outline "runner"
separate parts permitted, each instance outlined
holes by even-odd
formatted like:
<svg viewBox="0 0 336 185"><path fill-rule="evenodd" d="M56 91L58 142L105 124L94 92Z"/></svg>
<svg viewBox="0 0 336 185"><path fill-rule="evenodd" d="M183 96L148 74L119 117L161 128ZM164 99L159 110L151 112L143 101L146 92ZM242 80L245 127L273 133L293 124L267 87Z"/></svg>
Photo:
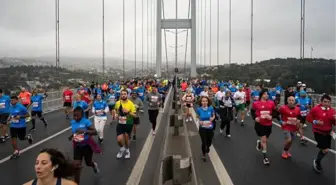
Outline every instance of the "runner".
<svg viewBox="0 0 336 185"><path fill-rule="evenodd" d="M109 108L106 102L102 100L102 96L101 94L97 94L97 96L96 100L93 104L92 108L92 112L95 116L94 119L94 125L98 133L98 139L100 144L104 143L103 142L104 133L104 129L107 119L107 113L109 113Z"/></svg>
<svg viewBox="0 0 336 185"><path fill-rule="evenodd" d="M122 90L121 91L121 95L120 100L116 102L115 108L113 112L113 116L118 118L118 123L116 128L118 145L120 146L120 150L117 154L117 159L118 159L122 158L125 153L125 159L130 159L129 140L130 136L132 132L133 126L134 117L136 117L136 110L135 106L132 102L132 101L128 100L128 92L124 89Z"/></svg>
<svg viewBox="0 0 336 185"><path fill-rule="evenodd" d="M152 126L152 134L155 135L156 124L157 122L157 117L159 112L160 106L162 102L162 99L160 95L157 91L157 87L154 85L152 86L152 90L151 92L147 94L147 98L146 99L148 103L148 109L149 121L151 122Z"/></svg>
<svg viewBox="0 0 336 185"><path fill-rule="evenodd" d="M303 128L307 126L305 122L306 122L306 117L309 111L310 108L311 110L311 102L310 98L307 97L307 95L305 91L301 91L299 94L300 97L297 99L296 100L297 105L300 109L301 117L299 128L299 131L301 139L301 144L306 144L308 142L304 137L304 132Z"/></svg>
<svg viewBox="0 0 336 185"><path fill-rule="evenodd" d="M268 99L268 94L267 90L264 89L260 92L259 97L259 101L255 101L252 106L251 114L252 116L255 121L255 130L257 134L258 137L260 137L260 140L257 140L257 148L256 146L257 151L261 151L262 152L264 157L263 162L266 166L267 165L271 164L267 156L267 140L271 134L272 132L272 118L273 112L276 108L274 102L269 100Z"/></svg>
<svg viewBox="0 0 336 185"><path fill-rule="evenodd" d="M289 98L288 96L288 104L280 107L279 112L281 117L281 121L279 122L282 126L281 127L284 133L284 140L285 138L284 148L282 154L282 158L286 159L292 155L288 152L292 144L292 142L298 130L301 118L300 112L300 108L295 105L295 98L294 96L290 96Z"/></svg>
<svg viewBox="0 0 336 185"><path fill-rule="evenodd" d="M240 89L238 91L234 93L233 97L235 100L236 109L235 114L235 121L237 124L237 118L238 112L241 112L241 126L244 126L245 109L245 103L246 95L244 91L243 90L243 86L240 85L238 88Z"/></svg>
<svg viewBox="0 0 336 185"><path fill-rule="evenodd" d="M192 114L190 112L190 108L193 108L194 96L191 92L190 88L189 90L188 88L187 91L182 98L183 103L185 107L185 118L186 122L192 122Z"/></svg>
<svg viewBox="0 0 336 185"><path fill-rule="evenodd" d="M27 90L24 88L22 88L20 93L19 96L18 96L21 103L21 104L27 108L28 108L28 107L31 103L31 93ZM30 122L31 121L31 117L30 115L26 118L26 122Z"/></svg>
<svg viewBox="0 0 336 185"><path fill-rule="evenodd" d="M63 93L63 100L64 104L63 105L66 116L66 119L69 120L70 118L70 114L72 106L72 101L73 93L71 89L67 86Z"/></svg>
<svg viewBox="0 0 336 185"><path fill-rule="evenodd" d="M25 185L38 185L43 184L58 185L78 185L72 181L66 179L72 176L75 170L72 165L61 152L55 149L43 149L38 155L35 163L35 167L36 179L30 181L24 184Z"/></svg>
<svg viewBox="0 0 336 185"><path fill-rule="evenodd" d="M84 112L82 108L78 106L76 106L74 110L73 116L73 120L71 120L71 127L72 133L69 137L68 139L72 141L73 141L73 164L76 169L75 176L75 181L78 185L79 184L83 158L84 158L86 165L92 167L94 171L94 173L99 173L99 169L97 163L92 160L95 144L94 140L92 138L93 135L97 135L97 132L90 120L85 118L84 116Z"/></svg>
<svg viewBox="0 0 336 185"><path fill-rule="evenodd" d="M86 102L82 100L82 95L78 94L75 97L75 101L73 102L73 106L71 107L75 108L72 110L76 110L74 109L79 106L80 107L84 110L84 117L88 118L89 116L89 111L90 107L89 106Z"/></svg>
<svg viewBox="0 0 336 185"><path fill-rule="evenodd" d="M136 111L136 117L134 117L133 132L133 138L132 138L135 142L136 138L136 130L138 129L136 129L139 124L140 124L140 120L139 115L140 110L143 110L143 101L138 97L137 92L136 90L133 90L131 94L131 98L130 99L133 103L135 105Z"/></svg>
<svg viewBox="0 0 336 185"><path fill-rule="evenodd" d="M28 140L29 144L32 144L33 140L31 134L26 135L26 118L30 116L29 115L26 107L19 103L19 100L17 96L12 96L11 99L11 105L9 110L10 116L9 114L10 128L11 141L14 152L11 157L11 159L16 159L20 154L17 142L17 137L21 140Z"/></svg>
<svg viewBox="0 0 336 185"><path fill-rule="evenodd" d="M212 104L211 100L207 97L201 97L200 99L199 106L200 106L196 111L197 117L199 124L199 133L201 138L202 144L202 155L203 153L202 159L205 163L207 161L206 157L209 153L210 151L210 147L212 143L213 135L214 137L213 121L215 118L215 113L214 108L210 105Z"/></svg>
<svg viewBox="0 0 336 185"><path fill-rule="evenodd" d="M330 135L334 135L333 136L335 140L335 133L332 134L333 127L335 128L336 124L336 115L335 111L331 106L331 98L329 95L325 94L321 97L321 103L313 108L310 112L307 117L307 121L313 124L312 128L314 135L314 137L317 143L317 147L319 150L316 157L313 161L313 166L316 172L320 173L324 171L322 167L321 162L324 157L329 151L331 147L331 142L332 136Z"/></svg>
<svg viewBox="0 0 336 185"><path fill-rule="evenodd" d="M11 101L9 96L5 95L2 89L0 89L0 124L1 134L0 141L1 143L4 142L9 139L8 132L8 128L7 121L9 117L10 105L10 103Z"/></svg>
<svg viewBox="0 0 336 185"><path fill-rule="evenodd" d="M29 132L34 131L35 131L36 127L35 129L36 116L43 122L45 127L47 127L47 122L43 116L42 114L43 110L43 99L47 98L46 97L39 94L38 93L37 89L34 89L32 93L31 102L32 102L30 106L29 104L29 107L32 106L31 110L32 122L32 127Z"/></svg>
<svg viewBox="0 0 336 185"><path fill-rule="evenodd" d="M221 119L220 132L220 134L222 134L225 127L226 127L226 135L229 139L231 137L230 130L230 126L231 122L233 119L233 108L234 110L236 106L230 90L227 90L224 97L219 101L219 115Z"/></svg>
<svg viewBox="0 0 336 185"><path fill-rule="evenodd" d="M244 91L246 96L245 101L245 109L247 116L250 116L249 112L250 113L251 96L251 91L248 84L244 84Z"/></svg>
<svg viewBox="0 0 336 185"><path fill-rule="evenodd" d="M109 93L107 96L107 102L111 116L112 116L113 113L112 113L116 102L118 99L116 95L117 94L115 94L113 89L111 89L110 88ZM113 120L116 118L112 117L112 121Z"/></svg>

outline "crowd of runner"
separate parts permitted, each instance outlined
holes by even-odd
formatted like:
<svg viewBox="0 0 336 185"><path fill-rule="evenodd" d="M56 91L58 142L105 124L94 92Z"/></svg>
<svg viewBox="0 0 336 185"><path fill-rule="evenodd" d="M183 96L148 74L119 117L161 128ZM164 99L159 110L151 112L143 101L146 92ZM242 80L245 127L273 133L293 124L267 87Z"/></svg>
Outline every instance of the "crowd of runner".
<svg viewBox="0 0 336 185"><path fill-rule="evenodd" d="M312 131L317 144L318 151L313 163L314 170L319 173L323 171L321 163L322 159L328 152L331 146L331 140L336 138L336 134L333 130L336 124L336 116L335 111L331 106L331 97L325 93L321 98L319 103L314 106L312 101L308 94L306 85L301 82L297 83L296 87L289 87L285 90L278 84L273 88L265 88L262 84L251 89L248 84L232 81L200 80L194 79L192 80L182 80L179 86L184 93L182 100L185 107L185 121L188 122L192 121L191 109L194 102L198 102L198 107L195 112L197 117L196 121L199 126L199 133L202 143L201 149L203 154L202 159L206 161L215 132L216 128L216 123L220 121L220 127L219 131L222 135L225 129L226 137L231 138L230 126L232 121L238 123L238 116L240 113L240 125L244 126L245 114L252 117L256 134L258 138L256 143L256 149L263 154L263 163L268 166L270 163L267 153L267 143L272 131L273 119L277 119L284 133L284 142L283 151L281 155L284 159L291 157L290 148L294 137L299 136L301 144L305 145L307 141L304 136L304 132L310 132L303 129L307 126L307 122L312 124ZM281 94L284 94L284 102L281 102Z"/></svg>
<svg viewBox="0 0 336 185"><path fill-rule="evenodd" d="M261 85L252 88L247 84L241 82L191 79L179 81L178 86L184 94L182 98L186 122L193 122L193 111L195 106L196 119L202 143L201 149L203 154L202 159L206 161L215 132L217 123L220 122L220 135L225 131L226 137L231 138L230 126L233 121L237 124L239 116L241 126L245 125L245 116L252 117L255 122L254 127L258 138L256 149L264 155L263 163L266 165L271 164L267 154L267 143L272 131L273 119L277 119L281 125L284 133L284 144L281 156L285 159L291 157L290 147L295 136L299 134L302 145L307 143L304 134L307 122L313 124L313 133L319 149L313 163L314 168L318 173L323 171L321 161L328 152L331 146L331 139L336 137L332 127L336 125L335 110L330 106L331 100L330 95L323 95L319 104L314 106L306 90L306 85L299 82L296 87L288 87L285 91L279 84L275 87L268 89ZM117 142L120 148L116 155L116 159L128 159L132 156L129 148L130 140L136 141L136 135L137 127L140 123L139 115L144 112L144 104L147 105L149 120L152 126L151 134L155 136L157 117L164 104L169 87L169 80L157 80L133 79L126 81L110 81L102 83L81 84L76 91L66 87L63 93L65 119L69 121L72 128L68 139L73 142L73 160L70 166L64 156L58 151L54 149L45 149L38 155L35 167L37 179L30 181L26 185L37 184L42 179L47 179L57 185L65 184L73 185L72 181L66 180L62 177L74 176L74 181L79 184L83 158L85 160L85 164L93 169L94 173L99 173L98 165L93 159L93 153L101 153L100 145L104 142L104 129L109 116L112 120L111 124L116 121ZM47 96L43 89L34 89L31 93L23 88L18 96L6 96L0 88L0 125L1 133L0 142L5 142L10 139L13 149L12 159L18 158L20 154L17 139L33 144L33 135L37 117L47 127L48 123L43 116L43 101ZM42 161L48 161L49 171L39 171ZM281 94L285 95L284 102L281 102ZM26 134L26 129L31 125L30 130ZM93 117L93 122L89 119Z"/></svg>
<svg viewBox="0 0 336 185"><path fill-rule="evenodd" d="M50 159L62 158L61 154L57 150L51 149L46 149L39 154L36 164L36 168L37 179L26 183L30 185L40 184L40 180L46 178L58 185L63 184L71 184L71 181L62 180L62 177L69 176L69 171L72 171L71 176L74 176L74 181L79 184L83 158L87 166L92 167L94 173L99 173L98 165L93 159L93 153L102 153L99 145L103 144L104 134L104 130L108 115L112 118L111 124L116 123L117 142L120 148L119 152L115 155L117 159L123 158L128 159L132 156L129 148L130 140L136 141L136 128L140 123L139 115L144 112L144 103L146 103L150 122L152 126L152 135L155 136L156 132L156 122L159 112L163 107L169 84L168 80L159 80L133 79L126 81L111 81L101 84L92 82L89 88L86 84L81 84L77 90L71 90L70 87L66 87L63 93L65 120L69 120L71 127L71 135L67 138L73 142L73 158L72 165L66 165L64 161ZM23 141L25 140L32 144L36 121L37 116L47 128L48 123L43 116L43 101L48 95L41 89L34 89L31 93L23 87L20 95L6 96L0 88L0 120L1 136L0 141L5 142L10 138L13 149L13 153L10 159L17 159L20 155L20 151L18 145L17 138ZM40 164L42 160L46 161L45 157L48 158L51 171L39 171L40 167L47 164ZM93 123L90 119L91 114L93 118Z"/></svg>

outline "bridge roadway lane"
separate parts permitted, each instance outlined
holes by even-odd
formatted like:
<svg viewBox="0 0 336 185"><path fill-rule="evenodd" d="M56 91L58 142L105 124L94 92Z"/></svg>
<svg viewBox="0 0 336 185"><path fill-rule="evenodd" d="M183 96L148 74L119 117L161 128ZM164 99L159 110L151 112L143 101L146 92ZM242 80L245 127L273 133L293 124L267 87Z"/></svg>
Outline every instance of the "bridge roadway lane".
<svg viewBox="0 0 336 185"><path fill-rule="evenodd" d="M215 140L214 138L213 144L232 180L235 185L246 185L250 184L267 185L314 185L318 184L325 185L331 185L335 184L335 154L330 153L323 159L322 163L325 172L321 174L316 174L312 166L314 157L315 157L318 150L314 144L310 143L306 146L302 146L297 138L294 142L290 151L292 154L292 159L282 159L281 157L284 139L282 130L278 127L274 125L268 144L268 153L271 164L270 166L265 166L262 162L263 157L261 153L256 151L256 143L257 137L254 128L254 124L251 118L247 117L244 127L240 126L240 123L231 123L231 139L225 138L225 134L221 135L219 133L219 121L216 130ZM307 129L306 133L312 133L311 129ZM313 140L312 134L306 134Z"/></svg>
<svg viewBox="0 0 336 185"><path fill-rule="evenodd" d="M98 163L101 173L97 175L93 173L92 169L85 166L82 172L81 185L118 185L125 184L140 153L147 137L151 129L148 119L147 109L145 104L144 114L141 115L140 125L137 131L137 140L131 142L130 150L131 152L131 159L127 160L123 159L118 161L115 156L119 149L116 142L116 124L110 125L106 125L105 130L104 142L102 147L103 151L103 154L94 154L94 160ZM1 182L6 182L6 185L16 185L21 184L35 177L34 170L34 164L38 152L44 148L52 147L57 148L65 153L71 160L73 155L72 143L67 139L71 131L67 131L54 138L43 143L22 154L18 160L10 160L0 164L0 176ZM42 124L40 124L34 134L38 141L64 129L69 125L63 118L65 116L60 112L55 112L47 115L46 118L49 118L50 126L45 133ZM8 142L5 146L1 146L1 151L5 150L0 158L7 157L12 151ZM27 146L26 144L20 144L21 148Z"/></svg>
<svg viewBox="0 0 336 185"><path fill-rule="evenodd" d="M56 111L51 112L44 115L44 116L48 123L48 127L45 128L43 123L38 118L36 121L36 129L37 130L32 133L33 135L34 143L41 141L41 140L50 136L68 127L69 127L69 121L66 120L65 117L64 111L60 110L56 110ZM8 140L4 143L0 144L0 160L12 154L14 152L13 151L10 140ZM22 149L28 146L29 146L28 142L24 141L25 142L19 141L19 148ZM32 127L32 123L28 123L27 126L27 132Z"/></svg>

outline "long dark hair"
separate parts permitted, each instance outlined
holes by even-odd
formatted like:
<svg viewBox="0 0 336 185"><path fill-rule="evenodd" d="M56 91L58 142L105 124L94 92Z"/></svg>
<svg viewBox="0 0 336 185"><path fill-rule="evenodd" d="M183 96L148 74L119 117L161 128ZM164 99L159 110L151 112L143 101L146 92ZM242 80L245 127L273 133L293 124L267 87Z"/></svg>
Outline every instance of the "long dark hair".
<svg viewBox="0 0 336 185"><path fill-rule="evenodd" d="M75 169L71 163L69 159L67 159L64 154L56 149L48 148L44 149L39 153L45 153L49 154L51 162L52 162L52 166L54 166L58 165L58 169L57 167L54 171L54 177L59 178L66 178L71 176L75 173Z"/></svg>

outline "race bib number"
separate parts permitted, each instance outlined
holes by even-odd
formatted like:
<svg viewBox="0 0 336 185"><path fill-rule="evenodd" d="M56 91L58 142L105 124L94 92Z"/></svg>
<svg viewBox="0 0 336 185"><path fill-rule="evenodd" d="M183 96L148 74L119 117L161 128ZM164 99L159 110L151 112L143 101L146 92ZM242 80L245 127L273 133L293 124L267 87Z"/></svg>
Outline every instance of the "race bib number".
<svg viewBox="0 0 336 185"><path fill-rule="evenodd" d="M259 100L259 96L254 96L254 100Z"/></svg>
<svg viewBox="0 0 336 185"><path fill-rule="evenodd" d="M19 123L19 120L15 119L12 119L11 122L15 124L15 123Z"/></svg>
<svg viewBox="0 0 336 185"><path fill-rule="evenodd" d="M297 123L297 118L293 117L288 117L288 119L286 123L287 124L292 125L296 125Z"/></svg>
<svg viewBox="0 0 336 185"><path fill-rule="evenodd" d="M187 101L191 101L192 99L192 97L187 97L186 99Z"/></svg>
<svg viewBox="0 0 336 185"><path fill-rule="evenodd" d="M151 96L151 102L155 102L154 103L158 101L158 96Z"/></svg>
<svg viewBox="0 0 336 185"><path fill-rule="evenodd" d="M307 111L300 111L301 116L307 116Z"/></svg>
<svg viewBox="0 0 336 185"><path fill-rule="evenodd" d="M209 121L200 121L201 126L205 128L210 128L212 125L213 124Z"/></svg>
<svg viewBox="0 0 336 185"><path fill-rule="evenodd" d="M137 94L139 94L139 96L143 96L144 94L142 92Z"/></svg>
<svg viewBox="0 0 336 185"><path fill-rule="evenodd" d="M278 90L275 92L278 94L280 94L280 91Z"/></svg>
<svg viewBox="0 0 336 185"><path fill-rule="evenodd" d="M5 107L5 103L0 103L0 109L4 109Z"/></svg>
<svg viewBox="0 0 336 185"><path fill-rule="evenodd" d="M74 134L73 136L73 140L76 142L80 142L84 141L84 134Z"/></svg>
<svg viewBox="0 0 336 185"><path fill-rule="evenodd" d="M126 124L126 117L124 116L119 116L119 124Z"/></svg>
<svg viewBox="0 0 336 185"><path fill-rule="evenodd" d="M275 100L276 98L276 96L272 96L272 99Z"/></svg>
<svg viewBox="0 0 336 185"><path fill-rule="evenodd" d="M37 108L39 106L38 103L39 102L33 102L33 105L31 105L35 108Z"/></svg>
<svg viewBox="0 0 336 185"><path fill-rule="evenodd" d="M259 117L263 119L268 119L270 116L270 111L260 111L261 116Z"/></svg>
<svg viewBox="0 0 336 185"><path fill-rule="evenodd" d="M70 100L70 96L66 95L65 98L65 100Z"/></svg>
<svg viewBox="0 0 336 185"><path fill-rule="evenodd" d="M104 113L104 111L102 110L96 110L96 114L99 115L103 115Z"/></svg>

